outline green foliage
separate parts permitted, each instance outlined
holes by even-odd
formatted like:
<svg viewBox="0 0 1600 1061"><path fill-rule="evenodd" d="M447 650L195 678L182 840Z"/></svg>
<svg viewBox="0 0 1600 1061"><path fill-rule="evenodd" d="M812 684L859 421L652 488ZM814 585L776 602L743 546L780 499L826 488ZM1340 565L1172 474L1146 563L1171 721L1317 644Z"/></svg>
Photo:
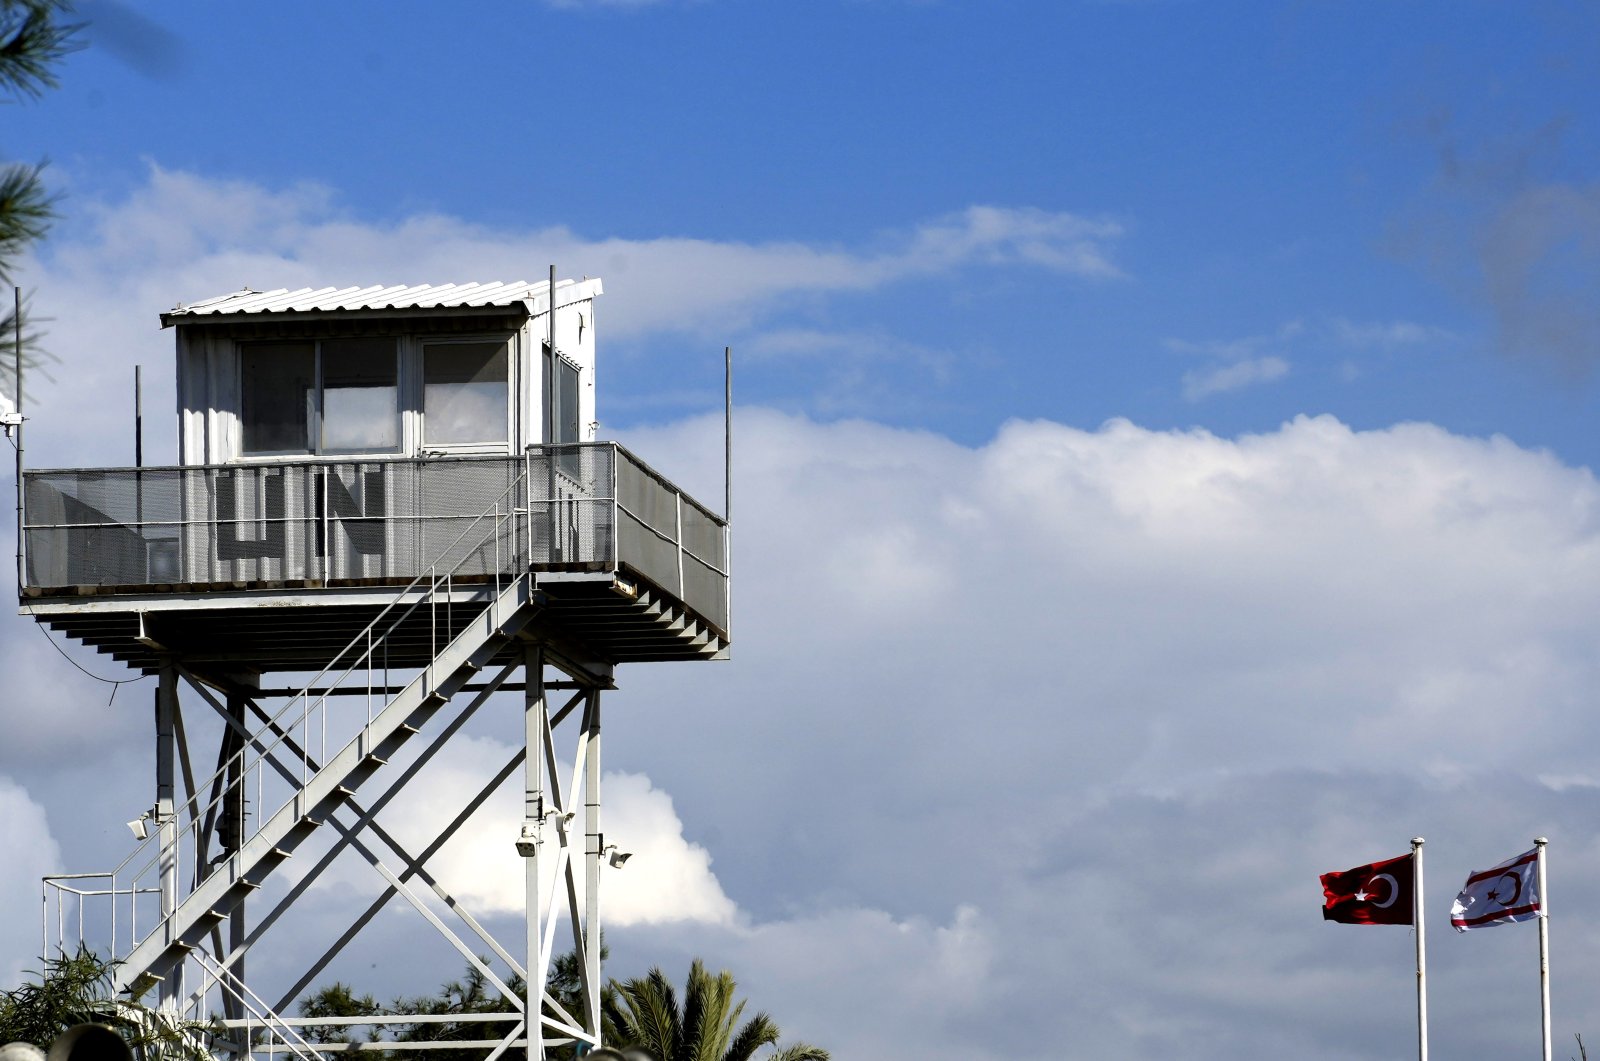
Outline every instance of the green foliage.
<svg viewBox="0 0 1600 1061"><path fill-rule="evenodd" d="M462 979L445 983L437 995L396 999L390 1012L442 1016L509 1012L513 1006L476 966L469 966ZM393 1037L401 1042L436 1042L502 1038L519 1022L513 1021L442 1021L401 1025ZM459 1061L463 1055L457 1050L434 1050L406 1051L403 1056L428 1061ZM506 984L515 994L526 994L526 985L521 977L513 977ZM519 1056L525 1056L525 1052L514 1052Z"/></svg>
<svg viewBox="0 0 1600 1061"><path fill-rule="evenodd" d="M737 983L730 972L709 974L698 958L691 967L681 1006L676 988L657 967L643 979L609 982L601 997L604 1041L630 1059L652 1055L655 1061L831 1061L828 1051L802 1042L780 1045L780 1029L767 1013L758 1013L741 1024L746 1002L737 998ZM476 966L469 966L461 978L444 983L436 994L397 998L387 1007L379 1007L371 995L357 995L352 987L339 981L325 987L299 1004L304 1017L372 1016L384 1013L446 1017L510 1012L512 1005ZM402 1043L434 1043L502 1038L520 1024L520 1020L467 1021L446 1019L389 1026L389 1038ZM583 1018L582 971L575 951L555 958L546 990L572 1017ZM464 1055L456 1050L382 1051L380 1034L374 1029L365 1041L380 1043L379 1052L387 1061L459 1061ZM321 1031L306 1029L307 1038L314 1042L350 1042L348 1029L335 1026ZM578 1057L573 1045L546 1048L547 1061L567 1061ZM506 982L520 998L527 987L520 976ZM512 1050L502 1056L525 1059L525 1050ZM601 960L609 954L602 938Z"/></svg>
<svg viewBox="0 0 1600 1061"><path fill-rule="evenodd" d="M208 1028L192 1022L175 1022L137 1004L114 999L111 993L111 963L82 948L76 953L46 960L44 972L13 990L0 992L0 1043L28 1042L46 1050L57 1037L78 1023L104 1023L120 1033L143 1061L211 1061L203 1042Z"/></svg>
<svg viewBox="0 0 1600 1061"><path fill-rule="evenodd" d="M37 96L56 85L55 67L75 46L74 38L81 25L70 21L71 0L0 0L0 95L13 102ZM44 237L55 214L54 201L44 187L41 164L11 163L0 165L0 282L12 282L19 260L29 247ZM34 369L52 359L40 349L37 329L29 324L25 306L19 329L13 299L4 299L0 317L0 349L6 350L0 366L15 365L14 340L20 333L23 365ZM7 369L0 391L12 393L15 367Z"/></svg>
<svg viewBox="0 0 1600 1061"><path fill-rule="evenodd" d="M349 985L336 981L302 1002L299 1007L301 1016L309 1018L373 1016L383 1012L371 995L356 996ZM305 1036L309 1042L324 1043L347 1043L352 1041L350 1026L330 1025L305 1029ZM368 1041L376 1040L377 1036L375 1027L368 1036Z"/></svg>
<svg viewBox="0 0 1600 1061"><path fill-rule="evenodd" d="M36 97L46 89L56 87L54 66L74 48L73 36L81 26L68 21L72 7L70 0L0 0L0 92L16 97Z"/></svg>
<svg viewBox="0 0 1600 1061"><path fill-rule="evenodd" d="M698 958L691 965L681 1008L673 985L659 968L652 968L646 977L608 985L603 1004L605 1042L612 1046L641 1048L654 1054L658 1061L752 1061L763 1047L775 1047L761 1061L829 1061L829 1052L802 1042L779 1048L780 1030L768 1014L758 1013L740 1027L745 1002L736 998L737 983L729 971L710 975Z"/></svg>

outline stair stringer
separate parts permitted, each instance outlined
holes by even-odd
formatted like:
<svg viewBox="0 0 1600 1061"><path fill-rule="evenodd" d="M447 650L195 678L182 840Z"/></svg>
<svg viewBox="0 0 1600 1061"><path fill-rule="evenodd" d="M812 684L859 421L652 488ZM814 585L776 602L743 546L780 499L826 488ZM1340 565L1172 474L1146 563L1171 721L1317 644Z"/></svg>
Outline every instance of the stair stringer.
<svg viewBox="0 0 1600 1061"><path fill-rule="evenodd" d="M304 786L231 856L198 885L134 947L113 973L113 990L138 999L183 962L189 952L249 894L371 776L465 684L482 669L526 626L540 608L531 573L521 576L488 604L405 688L395 695L362 730L306 780Z"/></svg>

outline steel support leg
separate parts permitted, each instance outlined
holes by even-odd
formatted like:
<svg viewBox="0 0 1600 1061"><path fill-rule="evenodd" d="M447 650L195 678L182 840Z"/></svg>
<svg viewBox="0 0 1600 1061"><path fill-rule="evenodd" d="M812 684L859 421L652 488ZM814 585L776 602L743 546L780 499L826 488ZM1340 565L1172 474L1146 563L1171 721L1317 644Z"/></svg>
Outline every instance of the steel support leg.
<svg viewBox="0 0 1600 1061"><path fill-rule="evenodd" d="M601 827L601 734L600 691L589 690L584 722L587 732L585 764L585 873L584 968L583 983L587 1027L600 1044L601 962L600 866L603 855L603 833Z"/></svg>
<svg viewBox="0 0 1600 1061"><path fill-rule="evenodd" d="M518 848L525 860L526 965L528 972L524 1013L528 1061L545 1061L542 1015L548 963L543 958L542 929L542 906L540 892L540 860L544 823L544 769L548 712L544 689L544 655L542 647L535 644L527 647L524 654L525 774L524 818Z"/></svg>
<svg viewBox="0 0 1600 1061"><path fill-rule="evenodd" d="M223 854L231 855L240 849L245 833L245 816L246 806L241 757L232 753L244 745L237 735L246 728L247 699L242 695L230 692L226 704L230 724L224 742L229 749L224 794L218 828L219 846ZM243 945L246 938L246 900L241 898L229 915L228 930L228 952L237 954L231 970L239 983L247 983ZM235 999L231 992L223 992L225 1010L231 1009L227 1016L238 1019L243 1017L242 1000Z"/></svg>
<svg viewBox="0 0 1600 1061"><path fill-rule="evenodd" d="M160 666L155 698L156 760L156 802L154 807L160 842L159 867L160 909L165 931L170 931L170 918L178 906L178 828L175 794L177 687L178 670L174 660L164 657ZM165 1012L174 1013L182 994L182 961L160 972L158 1004Z"/></svg>

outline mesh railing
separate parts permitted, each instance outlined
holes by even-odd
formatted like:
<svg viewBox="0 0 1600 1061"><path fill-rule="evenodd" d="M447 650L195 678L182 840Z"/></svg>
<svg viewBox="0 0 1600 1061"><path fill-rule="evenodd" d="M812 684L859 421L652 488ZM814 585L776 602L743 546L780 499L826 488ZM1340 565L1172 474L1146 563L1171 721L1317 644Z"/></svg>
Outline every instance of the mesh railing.
<svg viewBox="0 0 1600 1061"><path fill-rule="evenodd" d="M25 586L36 590L157 591L179 586L264 586L360 582L402 584L432 567L454 568L463 579L533 569L613 570L627 564L725 630L728 618L726 524L621 447L610 443L534 447L520 456L338 461L291 461L187 467L36 471L24 473ZM489 537L471 536L444 555L463 527L494 507L499 498L506 508Z"/></svg>

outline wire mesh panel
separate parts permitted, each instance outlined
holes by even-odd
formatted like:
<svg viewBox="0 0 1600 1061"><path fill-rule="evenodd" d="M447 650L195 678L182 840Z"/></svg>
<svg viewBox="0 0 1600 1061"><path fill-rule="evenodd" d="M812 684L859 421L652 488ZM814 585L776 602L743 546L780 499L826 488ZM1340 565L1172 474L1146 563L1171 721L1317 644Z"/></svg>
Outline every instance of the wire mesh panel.
<svg viewBox="0 0 1600 1061"><path fill-rule="evenodd" d="M587 565L597 563L615 563L616 545L613 525L615 452L611 446L567 445L529 451L526 457L528 477L528 506L532 532L531 555L534 566Z"/></svg>
<svg viewBox="0 0 1600 1061"><path fill-rule="evenodd" d="M680 532L683 553L682 564L682 598L686 604L724 630L728 627L727 573L728 569L726 524L686 496L681 496L679 504Z"/></svg>
<svg viewBox="0 0 1600 1061"><path fill-rule="evenodd" d="M520 502L522 463L514 458L409 461L415 477L414 506L409 517L396 512L397 518L410 520L416 549L413 572L456 569L461 576L483 575L512 570L526 562L526 553L518 548L513 516Z"/></svg>
<svg viewBox="0 0 1600 1061"><path fill-rule="evenodd" d="M658 585L672 593L682 595L679 564L677 492L643 466L631 460L620 461L617 471L618 535L621 557Z"/></svg>

